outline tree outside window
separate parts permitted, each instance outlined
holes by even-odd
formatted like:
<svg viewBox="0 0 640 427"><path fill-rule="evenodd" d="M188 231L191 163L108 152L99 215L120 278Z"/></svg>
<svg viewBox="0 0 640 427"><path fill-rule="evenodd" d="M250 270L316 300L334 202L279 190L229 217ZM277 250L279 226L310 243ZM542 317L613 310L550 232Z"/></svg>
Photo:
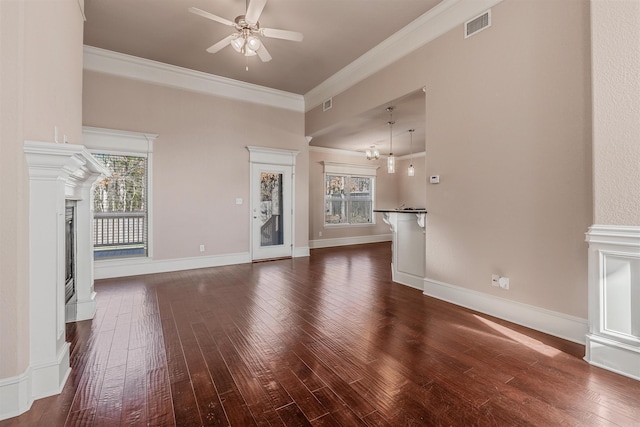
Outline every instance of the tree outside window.
<svg viewBox="0 0 640 427"><path fill-rule="evenodd" d="M325 174L325 181L326 186L325 193L325 224L329 225L336 224L368 224L372 223L373 213L373 184L374 178L359 176Z"/></svg>

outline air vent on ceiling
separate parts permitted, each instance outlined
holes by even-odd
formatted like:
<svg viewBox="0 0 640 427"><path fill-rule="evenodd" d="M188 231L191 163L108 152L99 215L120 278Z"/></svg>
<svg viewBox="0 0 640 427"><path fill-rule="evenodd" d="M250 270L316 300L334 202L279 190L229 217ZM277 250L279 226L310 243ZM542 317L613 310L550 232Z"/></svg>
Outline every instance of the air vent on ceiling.
<svg viewBox="0 0 640 427"><path fill-rule="evenodd" d="M328 110L332 108L332 98L329 98L323 102L323 112Z"/></svg>
<svg viewBox="0 0 640 427"><path fill-rule="evenodd" d="M465 39L491 26L491 10L488 10L480 15L466 22L464 26L465 34Z"/></svg>

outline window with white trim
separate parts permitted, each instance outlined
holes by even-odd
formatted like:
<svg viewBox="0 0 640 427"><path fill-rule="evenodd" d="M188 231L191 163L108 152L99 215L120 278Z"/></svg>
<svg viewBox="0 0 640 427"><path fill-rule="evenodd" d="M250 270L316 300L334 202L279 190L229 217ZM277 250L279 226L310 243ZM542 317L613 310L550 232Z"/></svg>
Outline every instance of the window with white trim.
<svg viewBox="0 0 640 427"><path fill-rule="evenodd" d="M151 257L151 185L150 174L152 162L153 141L158 135L84 127L83 132L83 143L91 151L92 155L111 172L111 176L98 181L93 188L93 223L94 259L111 259L131 257Z"/></svg>
<svg viewBox="0 0 640 427"><path fill-rule="evenodd" d="M325 184L324 197L324 222L326 226L337 225L358 225L375 223L373 211L375 199L375 174L377 167L324 162L325 169L324 180Z"/></svg>

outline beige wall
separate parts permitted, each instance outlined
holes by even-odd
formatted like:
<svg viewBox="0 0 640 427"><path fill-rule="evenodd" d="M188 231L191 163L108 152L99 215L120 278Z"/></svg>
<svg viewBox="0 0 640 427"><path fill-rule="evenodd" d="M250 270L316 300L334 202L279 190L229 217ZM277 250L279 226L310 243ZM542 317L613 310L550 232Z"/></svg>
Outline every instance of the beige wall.
<svg viewBox="0 0 640 427"><path fill-rule="evenodd" d="M591 0L591 10L593 31L592 38L593 102L594 198L594 224L640 226L640 41L640 2L636 0Z"/></svg>
<svg viewBox="0 0 640 427"><path fill-rule="evenodd" d="M299 150L296 167L296 247L308 247L308 149L304 133L303 114L290 111L159 86L123 78L88 71L84 73L83 125L159 134L154 144L153 165L153 242L154 260L175 259L211 255L245 253L249 251L250 171L248 145ZM235 205L236 198L243 198L244 204ZM202 254L198 247L205 244L206 251Z"/></svg>
<svg viewBox="0 0 640 427"><path fill-rule="evenodd" d="M346 91L333 97L332 118L317 108L307 113L306 126L309 134L422 86L426 86L427 174L440 174L441 184L426 186L427 230L427 278L583 318L587 316L587 260L584 233L592 223L589 3L583 0L552 1L506 0L492 9L492 27L466 40L460 26ZM507 292L490 287L492 273L505 275L511 279L511 290Z"/></svg>
<svg viewBox="0 0 640 427"><path fill-rule="evenodd" d="M428 179L426 175L425 160L424 156L414 157L412 163L415 170L415 174L412 178L408 176L408 168L411 163L409 159L403 158L398 160L396 166L396 189L398 202L398 206L403 205L406 207L421 208L426 208L426 188Z"/></svg>
<svg viewBox="0 0 640 427"><path fill-rule="evenodd" d="M55 125L59 127L61 139L66 132L71 143L79 141L81 132L81 109L82 37L83 21L78 0L41 1L35 0L17 0L13 1L0 1L0 201L0 314L0 379L22 374L29 364L28 306L28 212L29 184L23 148L24 140L53 141Z"/></svg>

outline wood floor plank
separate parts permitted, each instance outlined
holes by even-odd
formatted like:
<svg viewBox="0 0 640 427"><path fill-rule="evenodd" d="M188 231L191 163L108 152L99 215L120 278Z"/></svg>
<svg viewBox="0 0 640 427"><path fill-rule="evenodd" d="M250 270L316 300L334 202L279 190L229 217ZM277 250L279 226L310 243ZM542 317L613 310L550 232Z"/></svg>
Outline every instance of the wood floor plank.
<svg viewBox="0 0 640 427"><path fill-rule="evenodd" d="M45 426L154 426L161 427L214 425L247 426L411 426L415 425L480 426L637 426L640 419L640 382L588 365L582 358L585 347L422 295L420 291L390 281L390 243L373 244L312 250L311 257L95 281L97 311L93 320L67 324L72 371L61 394L37 400L26 414L0 422L0 427Z"/></svg>
<svg viewBox="0 0 640 427"><path fill-rule="evenodd" d="M122 392L122 407L121 424L129 426L143 426L147 424L147 415L146 410L148 405L147 401L148 391L147 385L146 352L144 347L136 347L129 349L126 367L124 385Z"/></svg>
<svg viewBox="0 0 640 427"><path fill-rule="evenodd" d="M146 382L147 386L146 395L146 414L148 425L155 426L174 426L175 422L174 407L171 395L171 388L168 371L166 367L156 368L147 370L146 375Z"/></svg>

